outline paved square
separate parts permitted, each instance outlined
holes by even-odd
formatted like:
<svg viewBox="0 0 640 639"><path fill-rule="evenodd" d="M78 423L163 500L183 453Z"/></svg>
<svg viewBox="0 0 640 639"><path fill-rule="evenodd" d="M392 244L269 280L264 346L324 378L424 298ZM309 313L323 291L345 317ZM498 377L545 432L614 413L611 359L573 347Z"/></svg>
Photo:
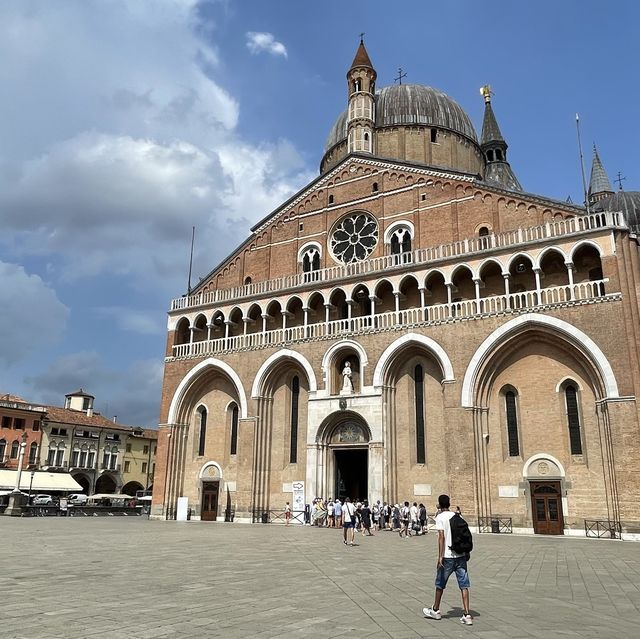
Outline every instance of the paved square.
<svg viewBox="0 0 640 639"><path fill-rule="evenodd" d="M475 535L476 548L470 561L471 602L476 624L470 628L459 625L459 596L454 577L444 597L442 621L422 619L421 608L432 603L436 534L404 540L389 532L366 538L357 536L358 547L345 548L337 531L313 528L192 522L180 523L110 517L81 519L0 519L4 544L0 582L0 636L4 639L103 639L286 637L460 637L469 635L490 639L571 637L628 638L640 637L640 544L584 539Z"/></svg>

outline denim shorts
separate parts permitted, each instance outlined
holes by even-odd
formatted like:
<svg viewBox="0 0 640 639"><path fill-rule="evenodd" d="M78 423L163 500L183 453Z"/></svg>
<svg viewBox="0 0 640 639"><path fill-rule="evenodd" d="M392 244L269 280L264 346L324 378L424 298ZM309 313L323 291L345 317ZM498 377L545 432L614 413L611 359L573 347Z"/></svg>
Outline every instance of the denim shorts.
<svg viewBox="0 0 640 639"><path fill-rule="evenodd" d="M438 568L435 583L436 588L444 590L451 574L455 571L459 589L468 589L470 585L467 569L467 561L464 556L456 558L443 558L443 566Z"/></svg>

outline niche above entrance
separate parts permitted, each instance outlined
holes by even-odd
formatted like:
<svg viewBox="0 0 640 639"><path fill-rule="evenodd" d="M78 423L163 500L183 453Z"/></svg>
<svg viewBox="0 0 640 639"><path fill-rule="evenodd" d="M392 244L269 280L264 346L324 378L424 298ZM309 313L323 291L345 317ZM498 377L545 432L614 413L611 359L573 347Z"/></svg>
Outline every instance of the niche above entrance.
<svg viewBox="0 0 640 639"><path fill-rule="evenodd" d="M330 439L330 443L335 444L350 444L367 443L369 439L367 434L362 426L356 422L349 420L337 426L333 432Z"/></svg>
<svg viewBox="0 0 640 639"><path fill-rule="evenodd" d="M330 395L352 395L361 393L364 382L364 369L368 362L365 351L360 344L353 340L345 340L332 346L325 354L322 365L325 379L325 384ZM345 376L345 370L349 370L350 374ZM350 389L348 384L345 379L350 380Z"/></svg>

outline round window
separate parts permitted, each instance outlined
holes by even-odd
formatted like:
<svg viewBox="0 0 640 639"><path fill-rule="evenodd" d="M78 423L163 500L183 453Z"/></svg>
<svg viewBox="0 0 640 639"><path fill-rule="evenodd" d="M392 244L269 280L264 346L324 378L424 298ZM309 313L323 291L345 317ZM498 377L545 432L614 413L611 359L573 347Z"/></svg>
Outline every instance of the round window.
<svg viewBox="0 0 640 639"><path fill-rule="evenodd" d="M364 260L371 254L378 241L378 226L374 217L366 213L356 213L344 218L335 226L330 238L330 249L336 259L346 264Z"/></svg>

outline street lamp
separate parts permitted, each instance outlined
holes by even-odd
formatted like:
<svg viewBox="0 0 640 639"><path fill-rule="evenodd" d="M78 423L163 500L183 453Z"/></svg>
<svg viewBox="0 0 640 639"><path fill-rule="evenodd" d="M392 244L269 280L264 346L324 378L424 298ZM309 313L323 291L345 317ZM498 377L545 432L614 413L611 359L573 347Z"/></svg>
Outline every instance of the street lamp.
<svg viewBox="0 0 640 639"><path fill-rule="evenodd" d="M36 472L33 468L30 473L30 481L28 497L28 503L30 504L32 488L32 486L34 478Z"/></svg>
<svg viewBox="0 0 640 639"><path fill-rule="evenodd" d="M26 445L27 434L25 430L22 435L19 449L18 464L16 476L15 488L9 496L9 503L4 514L11 516L22 516L23 512L24 502L23 495L20 490L20 484L24 457Z"/></svg>

